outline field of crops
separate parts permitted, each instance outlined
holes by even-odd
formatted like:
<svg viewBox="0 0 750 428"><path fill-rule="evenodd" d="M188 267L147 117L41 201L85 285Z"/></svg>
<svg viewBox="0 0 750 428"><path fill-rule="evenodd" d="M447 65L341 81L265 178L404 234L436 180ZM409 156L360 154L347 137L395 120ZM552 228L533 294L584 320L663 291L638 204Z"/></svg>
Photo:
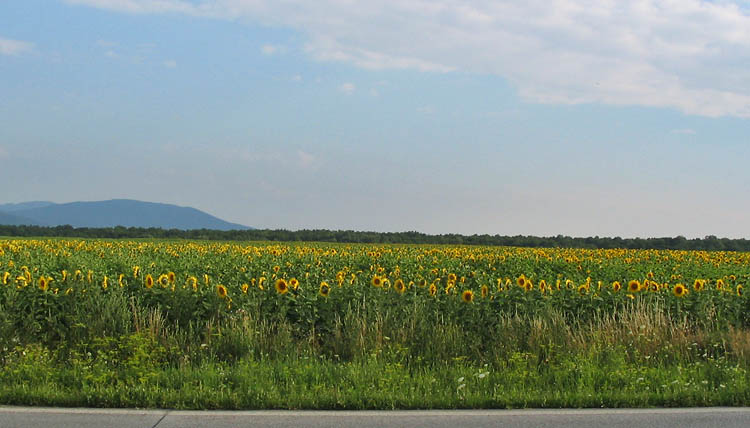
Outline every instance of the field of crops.
<svg viewBox="0 0 750 428"><path fill-rule="evenodd" d="M242 407L327 408L554 406L562 405L747 404L750 393L750 304L742 289L750 277L750 253L613 250L529 249L499 247L391 246L312 244L219 243L82 240L0 240L0 354L3 364L0 398L5 403L238 408Z"/></svg>

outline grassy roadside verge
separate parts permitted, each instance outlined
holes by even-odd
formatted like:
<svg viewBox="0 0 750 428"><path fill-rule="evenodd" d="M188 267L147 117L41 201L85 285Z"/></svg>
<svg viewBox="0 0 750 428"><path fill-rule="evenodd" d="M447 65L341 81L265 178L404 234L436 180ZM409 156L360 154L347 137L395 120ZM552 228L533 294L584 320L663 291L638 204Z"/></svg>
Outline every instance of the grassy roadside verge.
<svg viewBox="0 0 750 428"><path fill-rule="evenodd" d="M626 362L618 350L610 349L588 355L567 356L550 363L540 364L537 355L517 353L505 361L479 366L458 360L439 364L400 363L395 356L377 356L357 362L339 362L317 357L303 358L244 359L230 363L207 362L181 367L153 367L144 360L138 368L131 360L112 365L90 357L76 357L65 364L55 363L45 349L33 345L17 352L0 372L0 404L24 405L165 408L186 409L395 409L577 407L721 406L746 405L750 400L750 376L746 368L722 358L710 358L689 364L637 364Z"/></svg>

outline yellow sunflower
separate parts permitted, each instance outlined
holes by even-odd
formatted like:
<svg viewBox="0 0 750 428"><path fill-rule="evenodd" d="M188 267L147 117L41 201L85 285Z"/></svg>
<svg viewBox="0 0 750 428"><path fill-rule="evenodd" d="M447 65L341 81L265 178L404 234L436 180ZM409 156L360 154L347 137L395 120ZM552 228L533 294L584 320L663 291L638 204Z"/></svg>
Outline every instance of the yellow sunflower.
<svg viewBox="0 0 750 428"><path fill-rule="evenodd" d="M618 281L614 281L612 284L612 289L614 292L618 292L620 291L622 287L620 282Z"/></svg>
<svg viewBox="0 0 750 428"><path fill-rule="evenodd" d="M693 288L694 290L699 292L703 290L705 286L705 281L701 279L695 279L693 283Z"/></svg>
<svg viewBox="0 0 750 428"><path fill-rule="evenodd" d="M322 297L326 298L330 295L331 288L328 283L324 281L320 285L319 289L319 293Z"/></svg>
<svg viewBox="0 0 750 428"><path fill-rule="evenodd" d="M137 279L140 271L140 267L136 265L137 266L133 266L133 275L134 279Z"/></svg>
<svg viewBox="0 0 750 428"><path fill-rule="evenodd" d="M279 278L275 283L274 287L278 294L284 294L288 292L288 287L287 282L283 279Z"/></svg>
<svg viewBox="0 0 750 428"><path fill-rule="evenodd" d="M406 287L403 280L399 278L399 279L396 280L394 284L394 288L398 293L402 294L406 291Z"/></svg>
<svg viewBox="0 0 750 428"><path fill-rule="evenodd" d="M246 294L249 288L249 285L247 283L243 283L241 286L241 289L242 293Z"/></svg>
<svg viewBox="0 0 750 428"><path fill-rule="evenodd" d="M432 283L429 288L429 292L431 296L436 296L437 292L437 287L435 283Z"/></svg>
<svg viewBox="0 0 750 428"><path fill-rule="evenodd" d="M297 290L299 286L299 281L295 278L291 278L289 281L289 285L293 290Z"/></svg>
<svg viewBox="0 0 750 428"><path fill-rule="evenodd" d="M677 297L683 297L688 293L688 289L681 283L679 283L674 286L673 290L673 294Z"/></svg>
<svg viewBox="0 0 750 428"><path fill-rule="evenodd" d="M483 285L481 288L481 296L483 299L488 297L489 292L489 288L487 285Z"/></svg>
<svg viewBox="0 0 750 428"><path fill-rule="evenodd" d="M738 296L742 296L743 294L743 286L742 284L738 284L736 288L736 293Z"/></svg>
<svg viewBox="0 0 750 428"><path fill-rule="evenodd" d="M176 279L176 276L174 272L170 271L167 274L167 278L169 282L170 283L174 283Z"/></svg>
<svg viewBox="0 0 750 428"><path fill-rule="evenodd" d="M377 275L374 275L371 280L371 284L376 287L382 287L383 285L383 281L381 277Z"/></svg>
<svg viewBox="0 0 750 428"><path fill-rule="evenodd" d="M525 288L526 280L526 279L525 275L521 274L516 280L517 285L522 288Z"/></svg>
<svg viewBox="0 0 750 428"><path fill-rule="evenodd" d="M469 290L464 290L462 293L461 297L463 302L467 303L471 303L474 299L474 295L473 291Z"/></svg>
<svg viewBox="0 0 750 428"><path fill-rule="evenodd" d="M627 290L629 293L633 293L637 292L641 289L641 285L639 281L637 280L632 280L628 282L628 286Z"/></svg>
<svg viewBox="0 0 750 428"><path fill-rule="evenodd" d="M44 276L40 276L38 281L38 285L39 289L46 292L48 290L49 284L46 277Z"/></svg>
<svg viewBox="0 0 750 428"><path fill-rule="evenodd" d="M150 289L152 288L154 284L154 280L151 274L147 274L145 278L145 286Z"/></svg>
<svg viewBox="0 0 750 428"><path fill-rule="evenodd" d="M221 284L217 284L216 288L216 292L219 297L223 299L226 298L228 293L226 288L225 286Z"/></svg>

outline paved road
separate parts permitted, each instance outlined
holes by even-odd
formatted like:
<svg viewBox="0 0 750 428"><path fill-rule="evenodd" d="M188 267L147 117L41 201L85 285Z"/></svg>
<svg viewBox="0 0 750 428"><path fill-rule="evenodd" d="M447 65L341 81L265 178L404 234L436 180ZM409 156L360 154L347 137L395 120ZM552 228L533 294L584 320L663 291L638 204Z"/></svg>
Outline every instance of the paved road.
<svg viewBox="0 0 750 428"><path fill-rule="evenodd" d="M68 428L89 427L138 428L207 427L349 427L365 428L378 427L485 427L492 426L511 427L555 427L588 428L599 427L616 428L621 427L740 428L750 427L750 408L644 409L598 409L435 411L182 411L160 410L37 408L28 407L0 407L0 428L29 427L53 427Z"/></svg>

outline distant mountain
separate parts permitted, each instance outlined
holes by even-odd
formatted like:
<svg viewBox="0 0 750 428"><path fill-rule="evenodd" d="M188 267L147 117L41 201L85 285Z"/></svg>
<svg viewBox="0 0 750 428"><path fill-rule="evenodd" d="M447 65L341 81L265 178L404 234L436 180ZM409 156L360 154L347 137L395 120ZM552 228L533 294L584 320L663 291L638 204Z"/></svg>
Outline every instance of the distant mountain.
<svg viewBox="0 0 750 428"><path fill-rule="evenodd" d="M43 201L32 201L32 202L0 204L0 212L4 212L8 213L18 211L35 208L39 208L48 206L55 205L53 202Z"/></svg>
<svg viewBox="0 0 750 428"><path fill-rule="evenodd" d="M41 224L28 218L23 217L5 212L0 211L0 224L5 225L41 225Z"/></svg>
<svg viewBox="0 0 750 428"><path fill-rule="evenodd" d="M0 205L0 224L32 224L48 226L70 225L74 227L87 227L96 228L116 226L192 230L192 229L241 230L253 229L246 226L227 222L191 207L182 207L174 205L123 199L88 202L76 202L61 204L45 202L31 202L19 204L8 204ZM19 223L19 221L31 221L34 223Z"/></svg>

